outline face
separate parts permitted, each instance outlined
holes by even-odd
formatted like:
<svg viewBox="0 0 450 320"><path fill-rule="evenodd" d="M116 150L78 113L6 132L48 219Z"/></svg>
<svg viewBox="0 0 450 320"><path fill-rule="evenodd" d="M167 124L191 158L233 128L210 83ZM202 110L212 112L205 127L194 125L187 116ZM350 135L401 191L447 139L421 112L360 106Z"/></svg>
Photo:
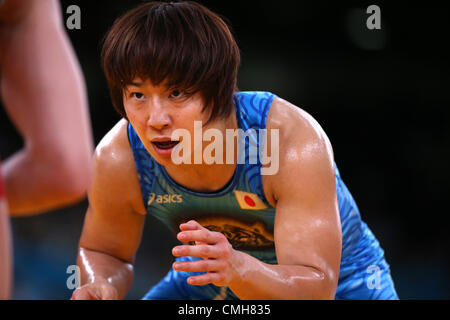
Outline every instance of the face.
<svg viewBox="0 0 450 320"><path fill-rule="evenodd" d="M202 97L200 93L192 94L188 94L180 90L174 89L170 89L163 85L155 86L149 80L143 81L139 78L135 78L124 90L123 102L128 119L137 133L147 150L157 162L164 166L169 166L173 165L171 158L172 151L179 142L171 140L172 132L177 129L184 129L189 131L192 138L194 134L194 121L202 121L203 125L208 119L208 112L202 112L204 104Z"/></svg>

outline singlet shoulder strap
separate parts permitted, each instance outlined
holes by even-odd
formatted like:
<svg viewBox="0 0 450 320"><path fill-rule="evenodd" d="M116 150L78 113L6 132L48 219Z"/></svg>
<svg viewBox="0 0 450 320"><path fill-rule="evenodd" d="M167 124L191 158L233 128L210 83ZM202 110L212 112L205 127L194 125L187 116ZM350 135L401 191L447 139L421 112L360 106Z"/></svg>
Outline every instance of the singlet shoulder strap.
<svg viewBox="0 0 450 320"><path fill-rule="evenodd" d="M276 95L269 92L255 91L248 91L244 92L236 92L234 96L234 101L236 109L236 115L239 128L245 131L252 129L257 131L260 129L266 129L267 116L273 101L276 97ZM246 154L246 158L245 165L247 173L249 188L255 193L268 205L270 205L265 197L262 181L261 170L262 164L259 157L255 165L249 162L248 154ZM259 145L259 140L257 138L258 150L263 150L264 145ZM246 141L246 150L248 150L248 144Z"/></svg>

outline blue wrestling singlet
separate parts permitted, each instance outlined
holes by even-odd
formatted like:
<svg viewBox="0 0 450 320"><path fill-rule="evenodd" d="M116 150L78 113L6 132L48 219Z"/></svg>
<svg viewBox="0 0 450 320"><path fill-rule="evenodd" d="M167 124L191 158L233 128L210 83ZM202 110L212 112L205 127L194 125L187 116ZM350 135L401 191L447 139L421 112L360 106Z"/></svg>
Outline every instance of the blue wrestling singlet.
<svg viewBox="0 0 450 320"><path fill-rule="evenodd" d="M260 160L249 159L248 147L250 139L261 148L257 134L259 129L265 129L268 112L273 100L276 96L267 92L237 92L234 96L235 109L239 128L250 133L246 142L245 163L238 163L233 177L229 183L217 193L201 193L190 190L174 182L162 166L157 163L146 150L132 126L128 124L128 134L137 169L144 202L147 207L147 212L157 217L175 233L179 231L178 224L194 219L210 230L223 232L234 249L243 251L269 264L277 264L273 235L274 227L275 209L267 202L263 190ZM342 228L342 250L339 280L335 299L398 299L390 273L389 267L384 257L384 252L368 227L361 219L357 205L343 182L335 164L336 188ZM187 283L187 277L202 274L197 272L181 272L171 269L167 275L145 295L144 299L238 299L229 288L212 285L194 286ZM183 257L175 260L193 260L201 258Z"/></svg>

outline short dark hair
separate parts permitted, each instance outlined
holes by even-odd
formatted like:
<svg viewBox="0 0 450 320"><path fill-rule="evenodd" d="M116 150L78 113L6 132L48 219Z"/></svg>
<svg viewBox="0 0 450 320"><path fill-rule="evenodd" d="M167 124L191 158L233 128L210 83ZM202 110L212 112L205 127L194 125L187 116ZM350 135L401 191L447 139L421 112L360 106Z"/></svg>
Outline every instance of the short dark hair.
<svg viewBox="0 0 450 320"><path fill-rule="evenodd" d="M120 115L127 119L123 104L123 90L136 76L144 80L149 79L155 85L165 84L170 88L177 88L192 94L198 92L202 95L205 103L203 111L210 110L209 120L228 117L234 109L233 94L237 90L237 74L240 61L240 52L235 40L227 24L219 16L200 4L190 1L183 2L148 2L130 10L116 20L105 36L101 54L101 64L107 80L113 105Z"/></svg>

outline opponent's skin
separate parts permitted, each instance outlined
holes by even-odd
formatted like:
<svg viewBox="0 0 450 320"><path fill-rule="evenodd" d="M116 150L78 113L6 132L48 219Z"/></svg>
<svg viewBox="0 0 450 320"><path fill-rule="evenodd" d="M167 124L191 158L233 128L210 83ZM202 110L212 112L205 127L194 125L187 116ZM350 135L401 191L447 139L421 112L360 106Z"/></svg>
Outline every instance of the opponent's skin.
<svg viewBox="0 0 450 320"><path fill-rule="evenodd" d="M339 276L342 236L336 192L334 161L331 146L326 135L314 119L305 112L282 99L274 98L267 119L267 129L278 129L280 133L280 169L276 175L262 177L263 190L269 205L276 208L276 217L273 231L277 264L266 263L245 252L233 249L224 234L209 231L194 221L181 224L178 239L186 243L196 240L197 246L177 246L172 252L176 257L199 256L209 260L175 262L173 268L177 271L212 271L204 274L190 273L187 286L213 284L217 286L227 286L239 299L331 299L335 297ZM80 244L78 263L82 271L82 287L74 292L73 299L108 299L123 298L130 288L133 278L133 259L139 244L146 212L136 167L128 138L127 121L121 120L105 137L97 148L95 155L94 183L89 193L90 204L87 214ZM201 103L196 96L178 103L166 98L171 93L162 87L156 87L147 82L138 87L129 88L128 92L143 92L144 102L137 102L135 98L125 98L125 104L130 122L150 154L161 164L176 183L196 192L212 192L222 189L230 180L235 170L236 165L170 165L170 158L160 156L148 145L155 136L167 135L175 128L183 127L192 130L193 120L205 120L200 108ZM236 128L238 124L234 113L229 119L209 125L224 132L226 128Z"/></svg>
<svg viewBox="0 0 450 320"><path fill-rule="evenodd" d="M2 102L11 120L24 139L24 148L3 161L2 172L11 216L33 214L50 210L80 200L85 194L90 178L90 162L93 146L87 103L86 91L80 67L64 29L58 0L6 0L0 8L0 50L1 94Z"/></svg>
<svg viewBox="0 0 450 320"><path fill-rule="evenodd" d="M4 0L0 4L0 86L2 103L13 124L24 139L24 146L21 150L4 160L1 170L5 193L0 199L0 298L6 299L10 296L12 280L12 257L8 213L12 216L24 216L43 212L76 202L85 196L90 179L90 164L93 147L86 93L80 67L63 26L60 7L58 0Z"/></svg>

